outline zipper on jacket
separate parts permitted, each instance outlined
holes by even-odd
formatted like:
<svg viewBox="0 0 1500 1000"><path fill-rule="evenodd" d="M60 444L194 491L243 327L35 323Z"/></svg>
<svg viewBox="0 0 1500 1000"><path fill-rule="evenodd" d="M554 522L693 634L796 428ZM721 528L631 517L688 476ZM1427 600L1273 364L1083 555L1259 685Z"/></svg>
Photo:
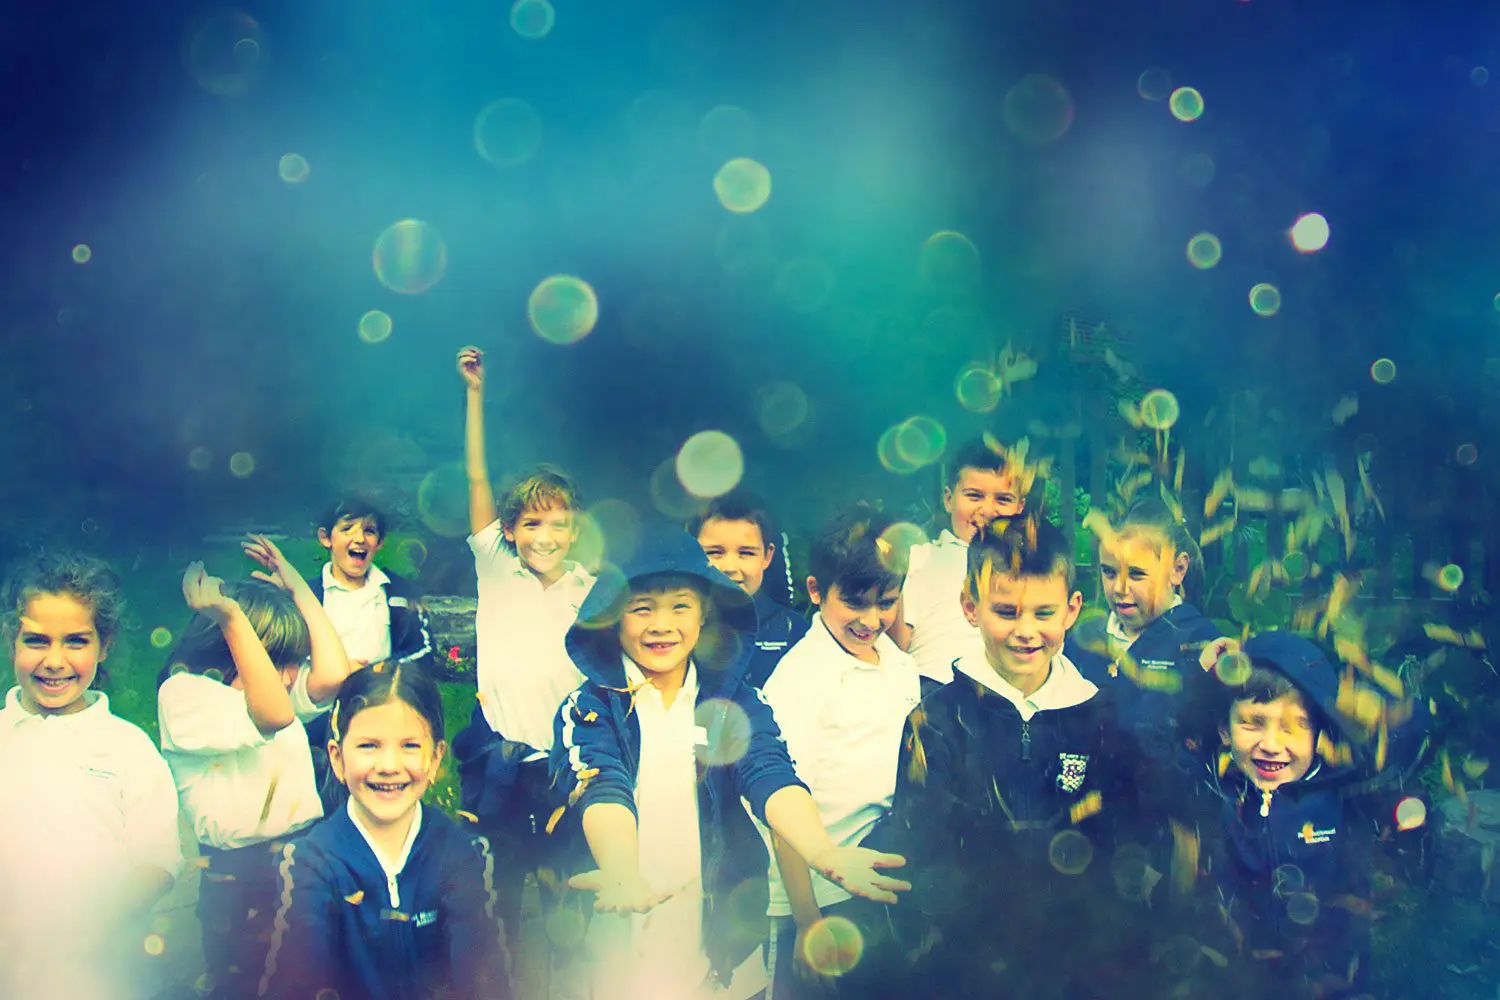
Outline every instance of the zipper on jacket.
<svg viewBox="0 0 1500 1000"><path fill-rule="evenodd" d="M1022 720L1021 737L1022 761L1029 761L1032 759L1031 752L1031 747L1032 739L1029 722L1030 721Z"/></svg>

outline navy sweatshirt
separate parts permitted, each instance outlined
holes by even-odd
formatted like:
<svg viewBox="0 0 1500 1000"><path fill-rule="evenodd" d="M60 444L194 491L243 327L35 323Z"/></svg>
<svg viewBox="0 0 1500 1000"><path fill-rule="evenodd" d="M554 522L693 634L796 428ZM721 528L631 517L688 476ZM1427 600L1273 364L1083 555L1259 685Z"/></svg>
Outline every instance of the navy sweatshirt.
<svg viewBox="0 0 1500 1000"><path fill-rule="evenodd" d="M558 715L551 764L555 804L563 809L554 831L562 879L597 867L582 832L581 815L590 805L609 802L634 810L641 737L614 627L597 624L614 621L629 592L629 581L658 572L692 576L704 581L716 607L717 621L706 626L693 655L699 686L695 714L708 739L698 758L698 806L704 889L703 935L705 950L716 977L723 983L764 939L768 858L764 843L740 802L742 796L761 819L768 799L782 787L801 786L768 704L742 677L753 650L755 619L749 596L709 565L697 541L680 529L663 527L646 533L635 557L621 569L606 568L590 591L565 642L570 655L587 681L565 701ZM567 897L586 918L592 910L589 893L572 893Z"/></svg>
<svg viewBox="0 0 1500 1000"><path fill-rule="evenodd" d="M763 687L784 654L807 633L810 621L798 612L774 600L762 589L752 598L757 621L754 645L745 674L745 679L752 687Z"/></svg>
<svg viewBox="0 0 1500 1000"><path fill-rule="evenodd" d="M302 840L285 846L280 864L282 892L261 993L275 1000L312 1000L331 987L342 1000L428 1000L435 995L491 1000L510 1000L513 994L505 929L495 912L494 857L486 840L471 835L435 808L422 806L421 825L404 868L395 879L400 903L394 906L383 868L346 809L339 809L319 824Z"/></svg>

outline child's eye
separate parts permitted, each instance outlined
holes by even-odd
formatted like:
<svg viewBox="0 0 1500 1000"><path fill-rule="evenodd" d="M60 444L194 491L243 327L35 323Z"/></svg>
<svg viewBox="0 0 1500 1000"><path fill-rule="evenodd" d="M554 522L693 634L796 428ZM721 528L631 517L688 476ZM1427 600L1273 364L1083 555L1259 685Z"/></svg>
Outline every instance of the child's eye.
<svg viewBox="0 0 1500 1000"><path fill-rule="evenodd" d="M723 548L712 547L705 550L705 555L711 559L721 557L725 554Z"/></svg>
<svg viewBox="0 0 1500 1000"><path fill-rule="evenodd" d="M1055 613L1052 609L1044 609L1036 612L1036 617L1040 620L1047 620L1053 617Z"/></svg>
<svg viewBox="0 0 1500 1000"><path fill-rule="evenodd" d="M900 598L883 599L879 606L882 611L888 611L895 608Z"/></svg>

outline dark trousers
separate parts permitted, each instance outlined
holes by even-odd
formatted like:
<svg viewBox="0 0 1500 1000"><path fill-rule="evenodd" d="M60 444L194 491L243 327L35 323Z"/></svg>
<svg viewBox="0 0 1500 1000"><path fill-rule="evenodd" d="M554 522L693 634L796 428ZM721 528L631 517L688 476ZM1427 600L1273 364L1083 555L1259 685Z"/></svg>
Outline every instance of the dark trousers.
<svg viewBox="0 0 1500 1000"><path fill-rule="evenodd" d="M904 988L901 961L895 945L887 905L857 898L820 908L825 920L849 921L854 926L859 942L856 961L844 972L830 981L826 990L797 976L794 968L797 927L793 917L773 917L767 947L767 963L771 981L768 1000L878 1000L903 996L907 999L921 994ZM845 952L845 960L852 960L857 952Z"/></svg>
<svg viewBox="0 0 1500 1000"><path fill-rule="evenodd" d="M202 873L196 910L201 926L208 989L206 995L214 1000L251 1000L259 995L259 986L281 896L280 863L283 845L301 837L305 829L287 837L230 850L222 850L204 845L199 850L207 864Z"/></svg>

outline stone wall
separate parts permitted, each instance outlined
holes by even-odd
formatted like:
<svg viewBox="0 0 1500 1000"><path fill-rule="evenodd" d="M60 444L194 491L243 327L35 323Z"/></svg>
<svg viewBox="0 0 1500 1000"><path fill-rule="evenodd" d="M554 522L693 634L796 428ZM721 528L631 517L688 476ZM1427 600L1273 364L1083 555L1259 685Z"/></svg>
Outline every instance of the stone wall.
<svg viewBox="0 0 1500 1000"><path fill-rule="evenodd" d="M475 679L476 628L475 621L477 602L475 598L447 596L426 596L422 603L427 612L433 641L447 680L473 683Z"/></svg>

